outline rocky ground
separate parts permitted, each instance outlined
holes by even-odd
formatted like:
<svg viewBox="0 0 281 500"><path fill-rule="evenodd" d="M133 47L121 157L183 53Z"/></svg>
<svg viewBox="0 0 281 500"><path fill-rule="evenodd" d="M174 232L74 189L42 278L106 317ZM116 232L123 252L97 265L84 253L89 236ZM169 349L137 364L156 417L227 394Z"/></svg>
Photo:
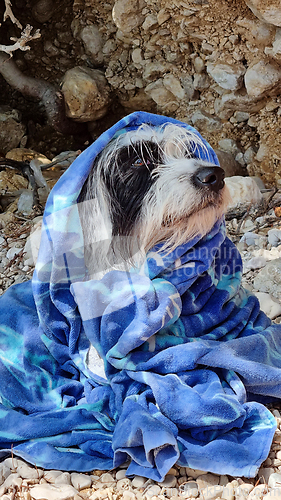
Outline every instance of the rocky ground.
<svg viewBox="0 0 281 500"><path fill-rule="evenodd" d="M271 408L277 422L277 429L269 455L255 479L235 478L224 475L222 476L175 466L171 469L161 484L142 477L126 478L126 466L113 471L93 471L88 474L68 473L61 471L45 471L29 465L14 457L8 458L0 463L0 499L7 500L19 499L32 500L77 500L81 498L95 500L153 500L164 499L178 500L196 498L203 500L213 500L217 498L227 500L262 499L281 499L281 415L279 406ZM263 195L252 178L243 178L239 189L239 177L230 177L227 181L236 201L227 215L227 228L228 234L238 247L244 261L243 285L259 297L262 309L276 322L281 323L281 191L262 189ZM10 202L0 215L1 234L0 239L0 295L11 285L31 278L38 249L41 214L46 194L44 185L40 193L42 204L33 210L28 196L21 197L25 203L20 202L19 191L6 193L3 204ZM43 172L48 187L52 186L64 169L63 163ZM20 182L15 176L21 177L18 173L8 172L4 180L10 179L10 190L15 182ZM245 200L249 201L250 192L253 203L245 204ZM20 192L27 195L26 187L22 187ZM28 236L32 233L32 239Z"/></svg>

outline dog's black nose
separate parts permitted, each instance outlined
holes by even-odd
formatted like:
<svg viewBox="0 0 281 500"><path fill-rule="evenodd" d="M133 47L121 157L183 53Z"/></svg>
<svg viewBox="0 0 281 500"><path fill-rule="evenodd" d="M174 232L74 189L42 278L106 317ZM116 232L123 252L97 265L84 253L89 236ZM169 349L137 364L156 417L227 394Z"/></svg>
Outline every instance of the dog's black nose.
<svg viewBox="0 0 281 500"><path fill-rule="evenodd" d="M206 187L215 192L219 192L224 186L224 180L225 174L224 170L220 167L215 166L213 167L203 167L198 170L195 174L194 179L195 184L199 187Z"/></svg>

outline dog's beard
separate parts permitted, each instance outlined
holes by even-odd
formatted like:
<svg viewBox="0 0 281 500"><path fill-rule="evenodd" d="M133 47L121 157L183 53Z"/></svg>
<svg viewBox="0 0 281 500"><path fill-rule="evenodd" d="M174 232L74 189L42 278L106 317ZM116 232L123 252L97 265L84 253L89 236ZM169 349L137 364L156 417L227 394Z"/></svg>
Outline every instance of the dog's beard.
<svg viewBox="0 0 281 500"><path fill-rule="evenodd" d="M85 184L81 194L79 208L85 243L85 260L90 276L98 278L111 269L128 269L132 266L140 266L147 252L158 243L162 243L161 248L168 252L198 235L203 236L209 232L217 220L222 217L230 200L228 190L222 181L217 191L202 183L198 186L194 181L196 173L215 165L195 158L196 151L199 147L207 152L206 147L198 136L177 125L168 124L158 129L144 125L135 131L125 133L112 141L96 159L89 177Z"/></svg>

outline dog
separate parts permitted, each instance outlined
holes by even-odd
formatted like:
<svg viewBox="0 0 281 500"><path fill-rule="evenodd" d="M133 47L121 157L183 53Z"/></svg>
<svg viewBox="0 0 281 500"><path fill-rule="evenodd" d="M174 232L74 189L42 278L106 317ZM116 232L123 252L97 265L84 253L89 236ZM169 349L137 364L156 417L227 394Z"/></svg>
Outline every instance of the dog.
<svg viewBox="0 0 281 500"><path fill-rule="evenodd" d="M138 265L150 249L161 242L161 250L170 251L198 235L206 235L218 219L222 217L230 200L229 193L224 181L224 169L210 162L196 158L196 151L200 148L207 153L207 149L200 137L179 125L168 123L156 128L144 123L137 129L121 134L110 142L94 161L91 172L82 190L79 201L79 208L85 243L85 259L90 277L99 279L110 269L122 270Z"/></svg>

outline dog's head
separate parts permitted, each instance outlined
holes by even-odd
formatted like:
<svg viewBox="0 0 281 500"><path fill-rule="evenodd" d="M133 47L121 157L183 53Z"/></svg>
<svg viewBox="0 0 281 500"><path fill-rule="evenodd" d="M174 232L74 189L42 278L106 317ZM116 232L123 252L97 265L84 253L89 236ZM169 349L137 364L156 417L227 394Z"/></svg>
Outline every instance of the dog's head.
<svg viewBox="0 0 281 500"><path fill-rule="evenodd" d="M123 262L134 262L134 257L141 251L143 255L156 244L163 242L162 248L168 251L198 235L204 236L223 214L229 201L228 191L224 183L224 170L218 166L197 158L199 148L207 150L199 136L180 126L168 123L156 129L144 124L139 129L122 134L110 142L95 160L91 173L83 188L80 199L80 210L87 251L87 263L92 269L98 267L98 271L103 270L105 261L107 267L116 267Z"/></svg>

